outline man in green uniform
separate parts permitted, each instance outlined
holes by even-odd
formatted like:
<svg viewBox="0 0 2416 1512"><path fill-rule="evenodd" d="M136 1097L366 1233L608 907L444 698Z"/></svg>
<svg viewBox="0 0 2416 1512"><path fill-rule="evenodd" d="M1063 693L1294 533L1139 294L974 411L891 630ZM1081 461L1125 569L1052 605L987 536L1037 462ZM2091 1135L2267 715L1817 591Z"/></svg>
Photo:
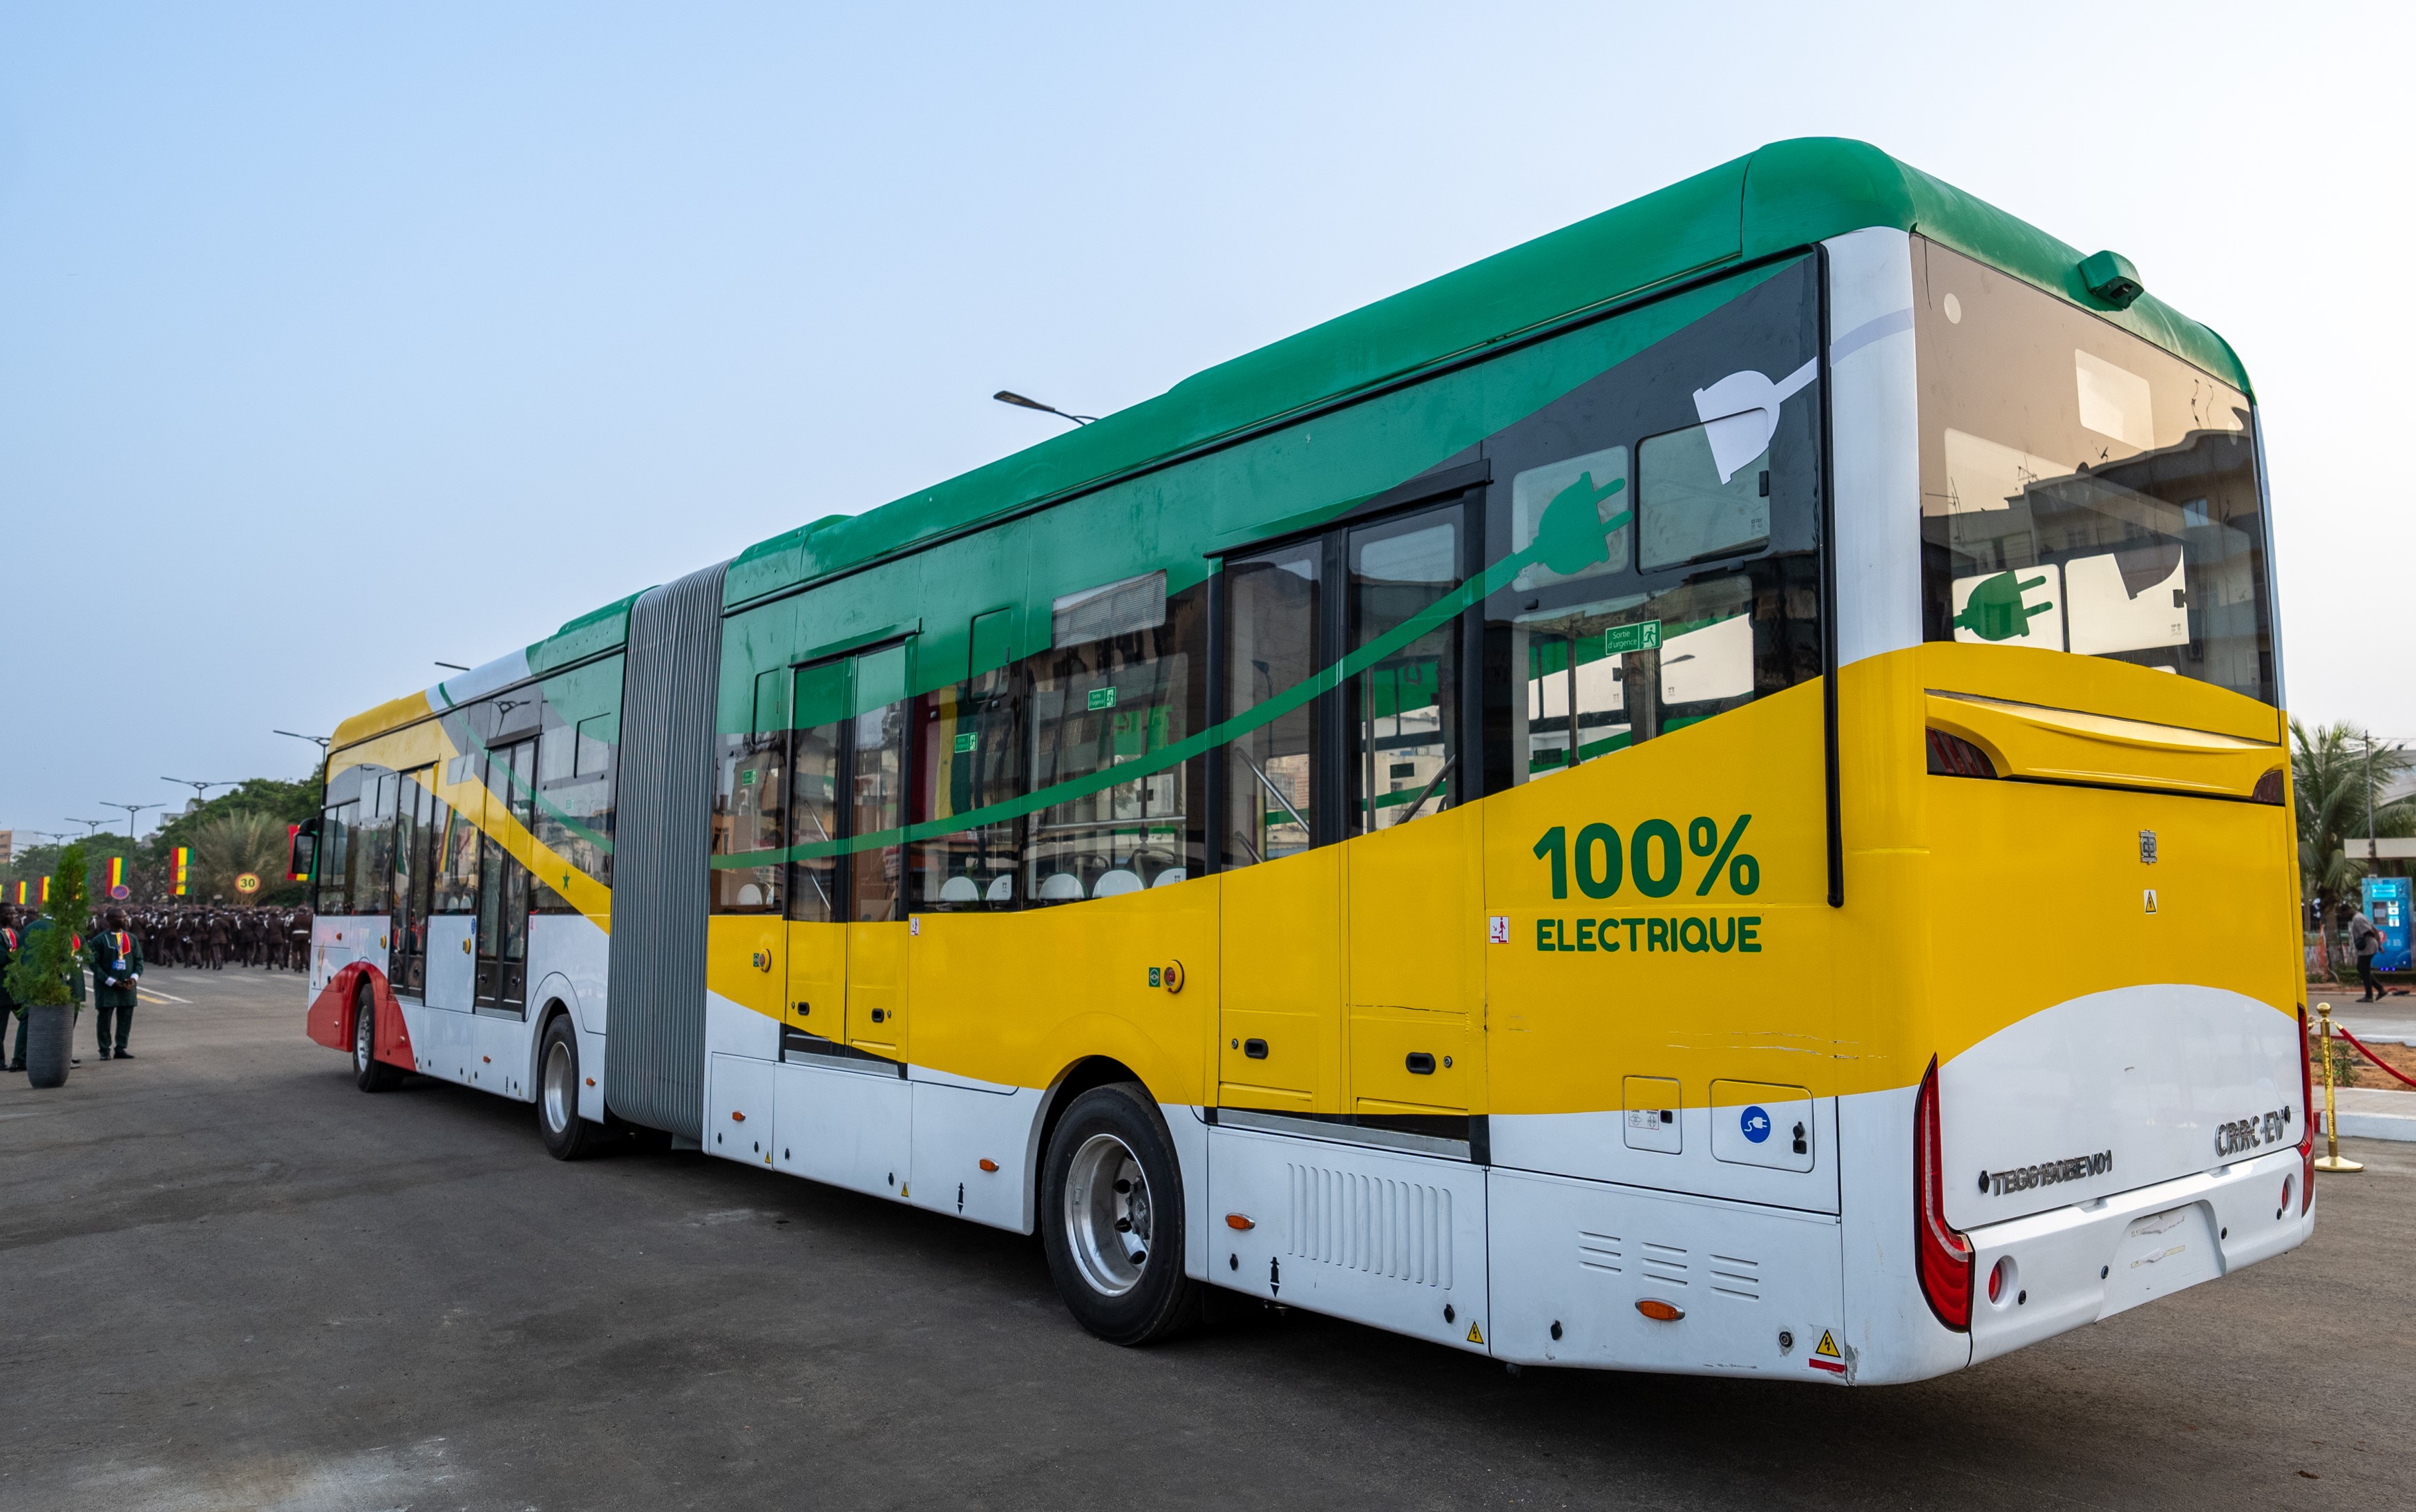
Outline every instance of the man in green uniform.
<svg viewBox="0 0 2416 1512"><path fill-rule="evenodd" d="M132 1012L137 1001L136 986L144 966L140 939L130 930L126 914L117 908L108 911L103 928L88 945L90 969L94 979L97 1032L100 1060L132 1058L127 1047Z"/></svg>

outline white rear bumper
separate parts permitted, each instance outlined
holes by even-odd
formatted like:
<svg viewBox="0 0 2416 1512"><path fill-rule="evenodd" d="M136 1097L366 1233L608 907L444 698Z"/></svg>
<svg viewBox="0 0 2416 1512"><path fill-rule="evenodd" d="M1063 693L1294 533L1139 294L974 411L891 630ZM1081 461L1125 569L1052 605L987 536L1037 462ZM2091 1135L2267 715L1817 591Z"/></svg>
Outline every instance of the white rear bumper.
<svg viewBox="0 0 2416 1512"><path fill-rule="evenodd" d="M1978 1363L2293 1248L2312 1232L2313 1210L2303 1213L2302 1161L2295 1146L2209 1172L1972 1230L1968 1234L1975 1247L1971 1362ZM2001 1293L1991 1300L1988 1280L2001 1260L2010 1262Z"/></svg>

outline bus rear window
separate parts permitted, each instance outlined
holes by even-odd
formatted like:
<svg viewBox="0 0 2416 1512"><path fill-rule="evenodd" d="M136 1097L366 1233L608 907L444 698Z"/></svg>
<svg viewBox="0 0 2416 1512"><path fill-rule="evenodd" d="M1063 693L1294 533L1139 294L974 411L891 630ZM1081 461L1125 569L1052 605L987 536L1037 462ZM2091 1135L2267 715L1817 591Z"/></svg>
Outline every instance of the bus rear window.
<svg viewBox="0 0 2416 1512"><path fill-rule="evenodd" d="M2276 703L2269 572L2248 400L2239 391L2109 323L1922 237L1914 239L1923 501L1925 635L1931 640L2013 644L2113 658L2218 685L2268 703Z"/></svg>

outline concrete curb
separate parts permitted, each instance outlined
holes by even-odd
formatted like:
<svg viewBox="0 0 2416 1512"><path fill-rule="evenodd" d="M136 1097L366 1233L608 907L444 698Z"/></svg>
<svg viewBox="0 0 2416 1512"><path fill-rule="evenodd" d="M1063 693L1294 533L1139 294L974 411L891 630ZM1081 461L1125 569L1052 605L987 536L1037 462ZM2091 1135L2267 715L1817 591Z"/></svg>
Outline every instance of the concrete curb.
<svg viewBox="0 0 2416 1512"><path fill-rule="evenodd" d="M2334 1090L2340 1136L2416 1142L2416 1093L2361 1088L2342 1088ZM2316 1090L2318 1134L2322 1132L2322 1091L2319 1085Z"/></svg>

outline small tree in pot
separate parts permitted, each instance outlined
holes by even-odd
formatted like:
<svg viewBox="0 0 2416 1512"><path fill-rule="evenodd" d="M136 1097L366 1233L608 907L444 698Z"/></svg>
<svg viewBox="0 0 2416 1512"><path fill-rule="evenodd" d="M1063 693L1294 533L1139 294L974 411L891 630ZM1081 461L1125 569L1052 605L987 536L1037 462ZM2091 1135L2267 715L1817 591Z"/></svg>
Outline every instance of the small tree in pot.
<svg viewBox="0 0 2416 1512"><path fill-rule="evenodd" d="M76 843L61 852L42 918L25 931L22 947L8 973L8 987L24 1021L24 1063L31 1086L38 1088L56 1087L67 1082L70 1064L73 1021L83 994L78 934L88 909L85 846Z"/></svg>

